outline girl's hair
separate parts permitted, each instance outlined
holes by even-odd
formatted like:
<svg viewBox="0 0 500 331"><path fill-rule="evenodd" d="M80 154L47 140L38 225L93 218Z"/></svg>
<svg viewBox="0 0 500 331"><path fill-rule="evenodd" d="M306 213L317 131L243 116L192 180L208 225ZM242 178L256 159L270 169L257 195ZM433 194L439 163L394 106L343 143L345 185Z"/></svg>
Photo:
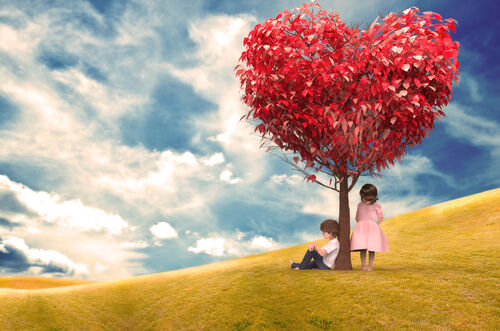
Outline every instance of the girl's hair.
<svg viewBox="0 0 500 331"><path fill-rule="evenodd" d="M362 199L363 201L363 199L371 204L375 203L378 200L377 195L378 194L377 189L373 184L367 184L363 185L360 191L360 195Z"/></svg>

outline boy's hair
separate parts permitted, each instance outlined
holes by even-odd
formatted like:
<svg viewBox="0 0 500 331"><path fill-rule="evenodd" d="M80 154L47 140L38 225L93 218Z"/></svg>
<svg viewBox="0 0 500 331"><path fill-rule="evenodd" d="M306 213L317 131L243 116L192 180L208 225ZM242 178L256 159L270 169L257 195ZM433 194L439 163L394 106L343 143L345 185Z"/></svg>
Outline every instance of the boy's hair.
<svg viewBox="0 0 500 331"><path fill-rule="evenodd" d="M324 232L328 232L333 234L336 236L338 236L339 232L339 225L337 221L332 219L328 219L324 221L323 221L320 226L320 230Z"/></svg>
<svg viewBox="0 0 500 331"><path fill-rule="evenodd" d="M375 203L378 200L377 195L378 194L377 189L373 184L367 184L363 185L360 191L361 198L365 200L371 204Z"/></svg>

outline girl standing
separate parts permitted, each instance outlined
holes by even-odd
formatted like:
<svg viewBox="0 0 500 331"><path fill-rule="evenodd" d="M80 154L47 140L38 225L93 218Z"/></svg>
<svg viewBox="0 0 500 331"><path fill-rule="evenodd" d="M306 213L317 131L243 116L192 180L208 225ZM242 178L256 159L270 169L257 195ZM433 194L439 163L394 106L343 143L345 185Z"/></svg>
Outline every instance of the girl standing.
<svg viewBox="0 0 500 331"><path fill-rule="evenodd" d="M375 256L375 252L388 252L389 250L386 237L380 226L383 221L383 214L381 205L376 203L377 197L377 188L371 184L364 184L360 191L361 201L358 205L356 215L356 224L353 231L351 239L351 251L360 251L361 262L362 270L369 271L373 270L373 264ZM369 264L366 268L366 252L369 251ZM374 222L377 218L378 220Z"/></svg>

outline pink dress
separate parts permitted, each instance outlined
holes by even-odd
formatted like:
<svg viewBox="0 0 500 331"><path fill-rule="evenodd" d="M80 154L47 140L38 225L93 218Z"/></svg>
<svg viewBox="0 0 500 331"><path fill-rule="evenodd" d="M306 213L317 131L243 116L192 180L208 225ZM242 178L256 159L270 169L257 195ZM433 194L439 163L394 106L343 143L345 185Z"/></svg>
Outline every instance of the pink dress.
<svg viewBox="0 0 500 331"><path fill-rule="evenodd" d="M365 250L379 252L388 252L389 250L388 243L385 235L381 228L374 220L379 217L383 217L382 209L381 205L377 203L369 204L362 202L360 202L357 209L356 216L359 221L354 228L351 239L351 251L358 250Z"/></svg>

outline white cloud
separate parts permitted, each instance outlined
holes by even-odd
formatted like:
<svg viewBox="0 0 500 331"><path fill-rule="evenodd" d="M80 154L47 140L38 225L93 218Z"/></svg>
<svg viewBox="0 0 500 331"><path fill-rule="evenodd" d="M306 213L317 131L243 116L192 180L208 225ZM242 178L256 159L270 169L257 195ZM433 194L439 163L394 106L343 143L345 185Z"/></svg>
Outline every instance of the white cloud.
<svg viewBox="0 0 500 331"><path fill-rule="evenodd" d="M203 237L196 242L196 246L187 248L189 249L187 250L195 253L204 253L208 255L223 257L224 256L243 256L254 253L255 249L264 250L276 249L278 247L284 247L272 239L261 235L254 235L251 233L244 233L236 229L236 232L222 235L218 234L213 235L207 238ZM252 239L244 240L245 236ZM199 236L196 232L195 236Z"/></svg>
<svg viewBox="0 0 500 331"><path fill-rule="evenodd" d="M123 229L127 228L128 224L118 215L109 214L102 210L95 208L86 206L79 200L63 201L57 194L44 192L36 192L20 184L13 182L6 176L0 174L0 188L15 193L18 199L42 217L44 221L51 223L57 223L66 226L70 229L76 229L82 231L99 231L103 230L112 235L121 233Z"/></svg>
<svg viewBox="0 0 500 331"><path fill-rule="evenodd" d="M140 249L149 247L150 245L145 241L139 240L141 241L128 242L124 242L120 243L120 248L129 249Z"/></svg>
<svg viewBox="0 0 500 331"><path fill-rule="evenodd" d="M146 104L148 100L143 96L133 94L111 88L85 75L80 68L73 68L65 71L57 71L52 74L55 81L59 82L72 89L77 94L81 96L92 108L96 110L103 119L113 120L120 116L129 112L133 109L140 108Z"/></svg>
<svg viewBox="0 0 500 331"><path fill-rule="evenodd" d="M460 85L464 85L469 93L470 97L473 102L479 102L483 101L483 97L481 93L481 87L480 87L478 82L473 76L468 74L468 73L461 72L461 76Z"/></svg>
<svg viewBox="0 0 500 331"><path fill-rule="evenodd" d="M172 151L166 151L159 153L149 153L145 151L135 151L136 156L131 153L130 158L133 160L149 160L148 164L144 164L144 167L137 169L127 167L121 164L121 171L101 177L97 180L102 184L117 192L121 192L138 196L144 194L152 189L158 190L164 193L175 193L178 189L178 183L180 179L195 176L201 170L197 158L190 152L186 152L179 154Z"/></svg>
<svg viewBox="0 0 500 331"><path fill-rule="evenodd" d="M435 168L432 160L425 156L416 154L409 154L404 157L402 163L396 163L387 171L383 173L383 181L389 183L394 186L396 186L400 189L403 188L414 191L413 188L418 188L418 177L422 175L439 177L442 180L446 182L450 185L454 185L452 178L448 175L440 172Z"/></svg>
<svg viewBox="0 0 500 331"><path fill-rule="evenodd" d="M241 241L245 236L245 233L242 232L238 230L236 233L236 239L237 241Z"/></svg>
<svg viewBox="0 0 500 331"><path fill-rule="evenodd" d="M267 238L263 236L257 236L252 239L251 247L254 248L269 248L273 246L273 241L271 238Z"/></svg>
<svg viewBox="0 0 500 331"><path fill-rule="evenodd" d="M220 175L220 180L224 182L226 182L230 184L237 184L240 180L240 178L232 178L233 174L230 170L224 170Z"/></svg>
<svg viewBox="0 0 500 331"><path fill-rule="evenodd" d="M185 54L188 58L194 60L196 64L192 67L184 68L170 64L165 64L164 67L167 72L183 82L190 85L200 95L218 105L218 112L207 115L196 119L195 124L201 131L209 134L207 140L221 143L221 147L233 158L238 160L238 171L241 177L250 185L260 180L264 177L268 155L260 148L259 139L251 136L253 129L240 120L245 112L245 106L240 102L239 84L234 75L234 68L243 50L242 41L257 22L255 17L248 15L235 16L217 15L209 15L201 19L194 19L189 26L189 36L197 45L197 52ZM229 172L223 172L222 181L236 183L237 179L228 179ZM257 168L255 164L262 165Z"/></svg>
<svg viewBox="0 0 500 331"><path fill-rule="evenodd" d="M485 170L477 173L474 177L487 179L494 178L492 183L500 184L500 178L498 175L498 164L500 164L500 123L494 120L480 116L476 111L473 111L469 108L462 107L457 104L451 104L447 107L446 118L444 121L446 130L450 136L469 143L485 150L490 154L491 160Z"/></svg>
<svg viewBox="0 0 500 331"><path fill-rule="evenodd" d="M303 231L295 234L297 238L298 243L305 243L315 241L322 238L322 236L320 232L318 230L317 232L313 231Z"/></svg>
<svg viewBox="0 0 500 331"><path fill-rule="evenodd" d="M218 134L217 136L213 137L209 137L208 140L210 141L214 141L221 142L225 144L229 144L231 141L230 137L230 133L229 132L225 132L225 133Z"/></svg>
<svg viewBox="0 0 500 331"><path fill-rule="evenodd" d="M23 238L9 237L4 239L2 244L4 253L8 246L14 247L23 252L27 258L27 265L31 265L31 267L57 267L62 269L66 273L80 275L85 275L89 273L87 265L82 263L76 263L71 260L65 255L57 251L52 250L34 249L27 246Z"/></svg>
<svg viewBox="0 0 500 331"><path fill-rule="evenodd" d="M444 121L447 132L452 136L464 140L468 141L474 145L484 147L492 148L493 150L498 152L500 149L500 124L493 120L482 117L476 113L472 116L468 114L472 112L471 111L456 104L451 104L447 107L446 118Z"/></svg>
<svg viewBox="0 0 500 331"><path fill-rule="evenodd" d="M57 232L53 234L45 230L42 234L45 238L33 238L32 241L36 240L42 245L47 245L47 242L52 242L55 249L69 255L71 253L72 258L90 266L95 266L100 265L98 274L95 267L89 269L88 279L97 280L112 280L128 278L135 275L148 273L147 269L143 266L141 261L148 256L143 252L138 252L130 247L122 247L120 241L113 238L107 238L92 236L83 236L70 233L60 232L67 237L63 239ZM72 245L67 245L69 241ZM139 245L140 241L135 244Z"/></svg>
<svg viewBox="0 0 500 331"><path fill-rule="evenodd" d="M104 273L104 272L108 270L108 267L104 265L99 262L97 262L94 267L94 272L98 274Z"/></svg>
<svg viewBox="0 0 500 331"><path fill-rule="evenodd" d="M227 240L223 238L203 238L198 240L197 239L196 247L189 247L187 250L198 254L202 252L209 255L218 256L224 256L224 244Z"/></svg>
<svg viewBox="0 0 500 331"><path fill-rule="evenodd" d="M212 166L223 163L225 162L224 155L221 153L217 153L207 158L203 159L203 163L208 166Z"/></svg>
<svg viewBox="0 0 500 331"><path fill-rule="evenodd" d="M292 185L292 186L301 184L305 181L303 176L282 174L283 175L272 175L270 181L273 183L281 185L283 184Z"/></svg>
<svg viewBox="0 0 500 331"><path fill-rule="evenodd" d="M23 185L13 182L5 176L0 176L0 196L9 197L10 205L19 207L12 209L0 210L0 217L5 217L9 220L20 225L10 229L0 228L0 237L19 238L9 240L25 252L24 254L31 257L30 263L34 265L27 270L16 274L33 275L46 274L52 270L59 268L65 277L80 277L101 280L119 279L132 276L134 271L138 273L145 273L139 262L144 256L129 249L144 247L144 241L138 241L123 245L116 237L127 237L135 227L128 226L124 221L99 209L86 206L77 201L64 201L60 196L53 193L41 192L35 192ZM101 268L90 267L100 262ZM10 272L8 268L3 268L3 272ZM133 258L136 262L127 262ZM91 218L88 223L85 217ZM80 261L74 264L70 261ZM24 244L25 239L29 246Z"/></svg>
<svg viewBox="0 0 500 331"><path fill-rule="evenodd" d="M32 226L28 226L27 229L27 233L30 234L39 234L42 232L39 229Z"/></svg>
<svg viewBox="0 0 500 331"><path fill-rule="evenodd" d="M177 231L168 223L166 222L159 222L151 227L150 230L151 232L156 238L161 239L169 239L178 237Z"/></svg>

